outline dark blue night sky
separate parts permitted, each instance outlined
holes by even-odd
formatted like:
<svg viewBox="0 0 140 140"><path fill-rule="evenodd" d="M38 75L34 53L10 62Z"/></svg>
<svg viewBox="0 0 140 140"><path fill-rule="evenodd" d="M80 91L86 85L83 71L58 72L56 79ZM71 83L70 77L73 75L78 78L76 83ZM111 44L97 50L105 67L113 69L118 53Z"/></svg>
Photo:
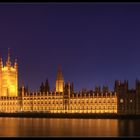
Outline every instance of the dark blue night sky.
<svg viewBox="0 0 140 140"><path fill-rule="evenodd" d="M102 86L107 84L112 91L115 80L129 80L130 87L134 87L136 78L140 79L140 4L91 4L82 4L71 3L67 4L63 3L59 4L55 3L37 4L16 4L0 4L0 55L4 61L6 60L8 47L11 51L12 62L16 58L18 59L19 69L19 85L23 83L28 86L31 91L39 90L40 83L48 78L52 90L54 90L57 71L59 63L62 67L62 70L65 82L69 81L74 82L75 91L83 88L92 89L97 85Z"/></svg>

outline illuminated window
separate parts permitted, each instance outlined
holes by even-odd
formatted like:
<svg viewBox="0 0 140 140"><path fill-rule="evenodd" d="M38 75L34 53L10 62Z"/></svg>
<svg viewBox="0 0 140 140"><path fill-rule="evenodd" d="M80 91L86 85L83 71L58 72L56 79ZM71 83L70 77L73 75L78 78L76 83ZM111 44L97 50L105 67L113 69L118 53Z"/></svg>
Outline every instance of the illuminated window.
<svg viewBox="0 0 140 140"><path fill-rule="evenodd" d="M120 99L120 103L123 103L124 102L123 99Z"/></svg>
<svg viewBox="0 0 140 140"><path fill-rule="evenodd" d="M131 104L132 103L132 99L130 99Z"/></svg>

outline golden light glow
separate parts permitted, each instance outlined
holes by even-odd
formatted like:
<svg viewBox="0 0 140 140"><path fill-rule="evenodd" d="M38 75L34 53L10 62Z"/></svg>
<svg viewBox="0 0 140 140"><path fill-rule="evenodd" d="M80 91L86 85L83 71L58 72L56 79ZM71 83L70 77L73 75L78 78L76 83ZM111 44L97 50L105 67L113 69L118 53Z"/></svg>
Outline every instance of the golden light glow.
<svg viewBox="0 0 140 140"><path fill-rule="evenodd" d="M0 112L18 112L22 111L23 112L40 112L61 113L117 113L117 98L116 94L114 95L111 93L105 96L101 95L99 96L97 92L97 96L92 95L88 94L81 95L71 93L70 89L70 85L69 84L68 95L66 98L64 95L64 80L63 78L61 69L59 68L57 75L56 84L56 91L52 93L52 92L46 94L36 93L29 94L25 93L24 88L23 86L21 96L22 97L18 96L18 75L17 62L15 62L15 64L12 68L10 60L10 54L8 54L8 58L6 64L7 65L3 67L2 61L1 59L0 72ZM63 93L55 95L57 94L55 93L59 93L61 92Z"/></svg>
<svg viewBox="0 0 140 140"><path fill-rule="evenodd" d="M78 97L66 99L69 101L66 103L65 103L63 95L57 95L57 96L53 94L51 95L47 94L39 96L37 93L35 93L31 96L26 96L24 93L24 97L23 95L22 99L17 97L8 97L5 99L1 99L0 102L0 111L5 112L20 112L18 111L27 112L41 112L60 113L117 113L117 98L116 96L112 96L107 98L103 97L104 98L100 98L100 103L98 102L97 104L98 98L96 97L97 98L90 97L89 99L86 95L86 97L78 98ZM107 101L109 100L110 102Z"/></svg>
<svg viewBox="0 0 140 140"><path fill-rule="evenodd" d="M63 92L64 86L64 81L62 80L57 80L56 83L56 92Z"/></svg>
<svg viewBox="0 0 140 140"><path fill-rule="evenodd" d="M17 67L14 67L18 65L17 64L16 62L14 66L11 66L10 58L10 54L8 54L8 58L5 66L1 66L0 69L0 96L7 96L11 97L12 96L16 96L17 98L18 94L18 75L17 77L18 72ZM2 64L2 59L1 62Z"/></svg>
<svg viewBox="0 0 140 140"><path fill-rule="evenodd" d="M62 73L60 66L59 66L57 74L56 85L56 92L63 92L64 90L64 81Z"/></svg>

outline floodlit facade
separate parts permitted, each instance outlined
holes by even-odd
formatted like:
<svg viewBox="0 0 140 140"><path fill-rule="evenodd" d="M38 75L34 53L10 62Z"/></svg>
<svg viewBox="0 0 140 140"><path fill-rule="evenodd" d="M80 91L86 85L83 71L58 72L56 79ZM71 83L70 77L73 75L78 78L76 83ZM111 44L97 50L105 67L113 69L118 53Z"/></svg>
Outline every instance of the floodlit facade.
<svg viewBox="0 0 140 140"><path fill-rule="evenodd" d="M39 92L28 92L24 86L18 89L18 66L16 60L14 66L11 66L10 55L8 51L8 58L5 66L4 66L1 58L0 61L0 112L33 112L56 113L100 113L129 114L140 114L140 83L137 79L136 84L136 89L130 90L128 87L128 82L126 81L123 83L119 81L115 81L114 91L110 92L106 86L101 92L100 87L96 87L94 91L92 90L86 91L88 90L83 90L79 92L74 93L73 83L69 82L65 84L60 66L57 73L56 83L56 87L55 91L50 91L49 88L48 81L44 84L42 83L41 87Z"/></svg>
<svg viewBox="0 0 140 140"><path fill-rule="evenodd" d="M74 93L72 94L70 93L66 94L54 92L48 93L30 93L30 95L26 95L29 94L24 92L24 87L22 87L22 95L20 100L21 102L21 110L27 112L25 111L34 112L41 112L60 113L117 113L117 99L116 94L108 93L104 95L94 94L84 94L84 95L76 93L75 95Z"/></svg>
<svg viewBox="0 0 140 140"><path fill-rule="evenodd" d="M3 66L3 63L1 57L0 60L0 96L11 97L17 97L18 95L18 71L17 60L15 60L15 62L13 66L11 64L10 57L10 53L8 49L8 56L7 61L5 66Z"/></svg>
<svg viewBox="0 0 140 140"><path fill-rule="evenodd" d="M64 81L61 69L61 67L59 66L57 74L56 85L56 92L64 92Z"/></svg>
<svg viewBox="0 0 140 140"><path fill-rule="evenodd" d="M25 93L24 91L24 87L22 87L22 91L20 96L16 97L1 97L0 100L0 112L39 112L58 113L117 113L117 99L116 94L108 93L107 93L104 95L100 95L95 93L91 94L73 94L65 95L62 93L51 92L49 93L40 93L42 92L34 93Z"/></svg>

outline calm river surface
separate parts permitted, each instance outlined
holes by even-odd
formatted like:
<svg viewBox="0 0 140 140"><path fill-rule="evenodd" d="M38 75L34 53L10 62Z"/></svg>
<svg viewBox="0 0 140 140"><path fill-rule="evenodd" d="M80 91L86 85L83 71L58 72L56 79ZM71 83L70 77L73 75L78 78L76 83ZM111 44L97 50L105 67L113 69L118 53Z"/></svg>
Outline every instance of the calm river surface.
<svg viewBox="0 0 140 140"><path fill-rule="evenodd" d="M88 136L92 136L96 137L99 136L126 136L140 136L140 120L128 120L108 119L74 119L46 118L16 118L0 117L0 136L12 137L33 136L82 136L80 137Z"/></svg>

